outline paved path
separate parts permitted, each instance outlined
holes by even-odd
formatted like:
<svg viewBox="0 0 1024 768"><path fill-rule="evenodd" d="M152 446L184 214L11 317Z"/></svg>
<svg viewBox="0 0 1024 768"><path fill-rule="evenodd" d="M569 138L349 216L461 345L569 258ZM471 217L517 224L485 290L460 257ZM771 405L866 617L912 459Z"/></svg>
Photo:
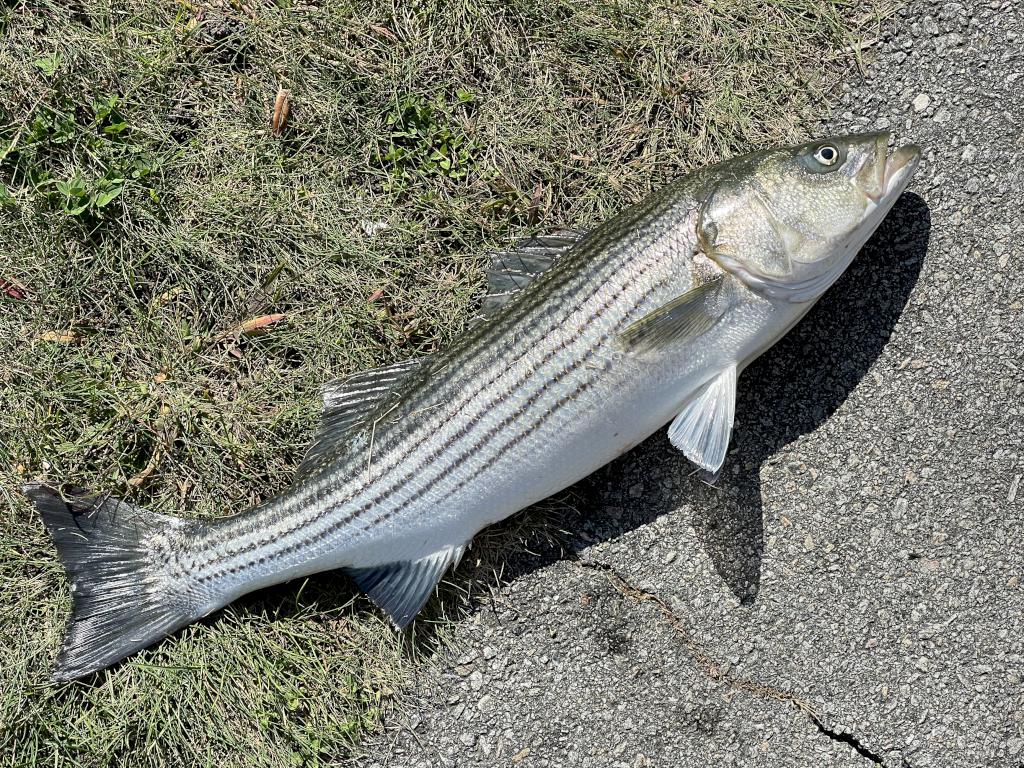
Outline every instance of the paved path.
<svg viewBox="0 0 1024 768"><path fill-rule="evenodd" d="M888 127L926 148L924 164L907 194L852 269L796 330L741 377L734 448L718 490L701 485L661 435L592 478L578 490L578 512L565 516L569 551L517 556L502 587L455 629L456 652L425 672L410 711L362 762L369 766L866 766L1024 766L1024 436L1024 43L1024 3L910 2L894 36L883 40L869 79L845 94L832 128Z"/></svg>

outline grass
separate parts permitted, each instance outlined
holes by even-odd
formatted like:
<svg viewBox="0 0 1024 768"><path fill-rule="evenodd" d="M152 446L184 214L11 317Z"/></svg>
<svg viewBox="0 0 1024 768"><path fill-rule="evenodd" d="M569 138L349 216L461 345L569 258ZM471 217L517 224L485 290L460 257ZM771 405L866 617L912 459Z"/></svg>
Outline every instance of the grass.
<svg viewBox="0 0 1024 768"><path fill-rule="evenodd" d="M338 577L323 577L257 594L85 683L51 685L48 674L69 608L66 583L46 534L17 489L28 479L66 481L111 491L163 512L210 517L242 509L286 486L316 424L316 391L326 379L436 349L459 333L479 296L486 251L536 229L589 226L690 168L739 150L792 137L805 119L825 112L824 94L852 63L856 40L874 35L882 7L853 0L657 0L460 0L377 3L234 0L103 3L0 0L0 480L0 764L308 766L341 762L393 706L416 663L416 651ZM279 132L270 127L275 102L283 88L291 110ZM448 603L428 613L442 637Z"/></svg>

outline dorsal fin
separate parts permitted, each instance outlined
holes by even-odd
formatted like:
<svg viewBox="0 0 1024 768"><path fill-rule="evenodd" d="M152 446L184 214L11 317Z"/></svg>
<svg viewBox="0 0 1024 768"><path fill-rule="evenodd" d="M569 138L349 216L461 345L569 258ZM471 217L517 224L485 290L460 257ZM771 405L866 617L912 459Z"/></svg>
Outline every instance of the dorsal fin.
<svg viewBox="0 0 1024 768"><path fill-rule="evenodd" d="M365 593L387 614L398 628L403 628L409 624L428 599L431 592L450 565L457 565L466 547L462 544L444 548L418 560L394 562L365 568L346 568L345 570Z"/></svg>
<svg viewBox="0 0 1024 768"><path fill-rule="evenodd" d="M376 410L430 359L426 357L403 361L379 368L369 370L328 382L322 388L323 409L319 429L296 473L296 480L307 476L333 455L339 439L357 427L366 425Z"/></svg>
<svg viewBox="0 0 1024 768"><path fill-rule="evenodd" d="M477 320L488 318L502 308L516 293L524 288L554 264L556 260L583 237L584 232L573 230L560 230L549 234L527 238L516 243L511 250L493 253L488 273L488 293L484 296Z"/></svg>

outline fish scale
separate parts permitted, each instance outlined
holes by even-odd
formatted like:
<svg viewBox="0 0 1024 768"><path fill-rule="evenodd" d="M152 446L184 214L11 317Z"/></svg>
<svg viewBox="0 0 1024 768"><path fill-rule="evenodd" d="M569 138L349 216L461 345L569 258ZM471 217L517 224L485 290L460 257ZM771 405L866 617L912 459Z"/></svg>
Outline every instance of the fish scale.
<svg viewBox="0 0 1024 768"><path fill-rule="evenodd" d="M918 150L909 147L887 155L888 134L867 134L763 151L702 169L665 188L578 239L563 234L527 240L492 263L492 290L483 303L480 320L449 348L428 359L398 363L325 386L322 425L290 488L251 510L214 521L188 521L157 514L107 496L65 495L39 482L25 486L52 535L72 581L73 615L54 676L67 680L101 668L252 590L319 571L341 567L400 628L413 619L439 580L481 529L575 482L635 445L670 420L669 440L701 469L715 474L725 461L733 420L736 379L745 366L796 323L843 270L904 188L917 164Z"/></svg>
<svg viewBox="0 0 1024 768"><path fill-rule="evenodd" d="M555 313L541 290L523 296L526 311L519 316L513 307L475 335L474 343L460 346L439 364L454 369L435 389L427 388L411 393L405 408L374 427L374 445L382 447L367 459L358 451L326 469L329 495L318 497L319 485L298 491L298 500L288 496L260 513L285 522L300 535L304 553L310 554L309 544L320 537L349 535L343 526L356 522L358 536L383 519L391 519L400 506L409 517L421 517L423 512L407 504L423 497L407 484L427 469L432 480L454 474L471 455L480 464L493 467L510 442L522 443L522 430L535 431L552 413L546 409L539 420L529 415L545 391L556 385L555 400L566 390L570 398L559 407L568 407L579 390L593 385L597 376L577 369L628 319L646 304L656 304L664 292L679 293L690 288L691 271L661 257L665 250L674 250L683 261L691 257L696 241L695 234L662 217L652 234L640 234L625 248L613 231L586 242L571 255L561 273L576 270L568 284L548 279L547 284L558 287L566 299L553 305L561 309ZM289 535L274 539L258 536L266 527L257 516L246 515L229 535L245 537L247 528L255 532L251 552L267 549L267 559L299 549ZM541 372L523 371L508 381L509 362L522 359L546 341L547 350L570 341L569 348ZM405 422L409 414L446 399L457 403L392 445L387 429ZM483 414L493 414L507 438L497 446L490 445L495 429L480 435ZM528 331L515 337L515 343L496 354L492 337L507 338L522 323ZM644 245L666 231L674 247L657 249ZM481 377L491 386L476 387L464 408L458 396ZM391 506L382 508L388 497L385 489L413 491ZM639 280L655 271L661 291L650 292L651 284ZM575 324L572 319L594 302L600 306ZM406 470L398 481L387 474L390 469L401 464ZM457 491L482 473L478 471L455 483ZM374 510L377 517L358 524L360 514ZM364 471L367 462L380 462L381 468L372 473ZM635 232L637 224L632 216L620 226ZM450 503L451 498L428 498L426 504ZM537 327L532 322L547 313L548 325ZM465 432L452 442L443 442L464 426ZM679 207L691 217L696 203ZM464 455L458 449L474 438L474 443ZM338 519L316 525L325 513ZM575 372L584 379L580 384L568 376ZM440 422L450 427L437 436ZM464 365L456 354L477 364ZM597 269L581 269L598 261ZM606 329L595 339L595 328ZM453 375L457 369L470 376ZM530 381L534 388L522 389Z"/></svg>

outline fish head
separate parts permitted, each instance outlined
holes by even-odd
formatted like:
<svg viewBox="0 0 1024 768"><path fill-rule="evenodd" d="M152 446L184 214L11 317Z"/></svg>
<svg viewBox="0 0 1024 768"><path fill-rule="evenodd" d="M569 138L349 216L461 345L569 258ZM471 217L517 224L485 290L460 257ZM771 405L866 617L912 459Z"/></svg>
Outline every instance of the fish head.
<svg viewBox="0 0 1024 768"><path fill-rule="evenodd" d="M711 169L698 221L697 234L705 254L757 292L772 298L797 303L815 300L841 275L908 185L920 159L920 148L910 145L888 152L889 132L835 136L795 146L759 152L729 160Z"/></svg>

